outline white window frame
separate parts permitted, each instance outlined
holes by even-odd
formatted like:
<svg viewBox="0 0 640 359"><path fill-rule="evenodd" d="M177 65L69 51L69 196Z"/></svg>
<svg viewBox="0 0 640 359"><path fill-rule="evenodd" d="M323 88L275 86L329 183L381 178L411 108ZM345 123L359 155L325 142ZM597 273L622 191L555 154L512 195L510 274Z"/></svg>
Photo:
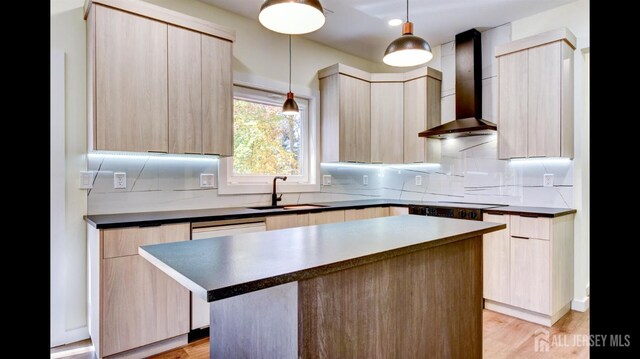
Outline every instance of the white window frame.
<svg viewBox="0 0 640 359"><path fill-rule="evenodd" d="M303 121L301 141L302 175L289 176L286 182L278 181L278 193L304 192L320 192L318 151L319 143L319 124L317 120L318 106L317 93L307 88L301 88L294 86L292 90L298 98L308 100L307 121ZM259 194L272 192L272 183L274 175L233 175L233 157L227 157L219 159L218 166L218 194ZM256 100L256 91L264 91L282 95L282 102L288 89L289 84L266 79L256 75L238 73L234 73L234 95L237 87L241 93L240 97L249 100ZM299 105L303 104L302 100Z"/></svg>

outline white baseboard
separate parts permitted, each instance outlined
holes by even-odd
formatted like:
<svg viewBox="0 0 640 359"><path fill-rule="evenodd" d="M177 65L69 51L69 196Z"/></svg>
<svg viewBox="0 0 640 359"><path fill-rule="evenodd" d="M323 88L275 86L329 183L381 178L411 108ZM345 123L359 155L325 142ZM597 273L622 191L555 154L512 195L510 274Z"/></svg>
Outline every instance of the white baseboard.
<svg viewBox="0 0 640 359"><path fill-rule="evenodd" d="M586 297L580 300L576 299L572 300L571 305L571 309L576 311L585 312L588 308L589 310L589 296L586 296Z"/></svg>

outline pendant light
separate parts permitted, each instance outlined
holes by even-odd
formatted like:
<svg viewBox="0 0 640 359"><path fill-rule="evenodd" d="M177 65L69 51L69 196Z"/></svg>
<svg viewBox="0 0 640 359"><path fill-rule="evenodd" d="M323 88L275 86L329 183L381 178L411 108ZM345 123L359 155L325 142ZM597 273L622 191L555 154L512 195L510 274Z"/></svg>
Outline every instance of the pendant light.
<svg viewBox="0 0 640 359"><path fill-rule="evenodd" d="M290 34L303 34L312 32L317 30L323 26L325 22L325 18L322 5L319 0L266 0L261 7L259 15L259 21L262 25L271 30L279 33Z"/></svg>
<svg viewBox="0 0 640 359"><path fill-rule="evenodd" d="M292 70L291 61L291 35L289 35L289 92L287 93L287 97L283 105L282 112L284 116L290 116L298 114L299 112L298 106L294 99L294 95L291 91L291 68Z"/></svg>
<svg viewBox="0 0 640 359"><path fill-rule="evenodd" d="M398 67L408 67L423 64L431 60L433 56L430 46L427 41L417 36L413 35L413 24L409 20L409 0L407 0L407 20L403 25L403 32L402 36L393 41L387 48L384 55L383 62L388 65Z"/></svg>

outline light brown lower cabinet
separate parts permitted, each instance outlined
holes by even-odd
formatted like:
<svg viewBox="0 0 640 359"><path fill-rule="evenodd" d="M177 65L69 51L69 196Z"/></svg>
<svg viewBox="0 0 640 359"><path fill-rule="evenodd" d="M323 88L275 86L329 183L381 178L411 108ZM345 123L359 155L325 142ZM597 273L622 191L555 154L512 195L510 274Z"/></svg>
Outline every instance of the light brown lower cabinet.
<svg viewBox="0 0 640 359"><path fill-rule="evenodd" d="M573 293L573 214L552 218L489 214L485 213L483 219L488 222L507 224L507 229L484 235L483 242L483 296L485 300L485 308L540 324L550 326L570 310Z"/></svg>
<svg viewBox="0 0 640 359"><path fill-rule="evenodd" d="M389 216L395 216L409 214L408 209L408 207L402 207L393 206L389 207Z"/></svg>
<svg viewBox="0 0 640 359"><path fill-rule="evenodd" d="M368 207L370 208L353 209L345 210L345 221L357 220L374 218L383 217L389 216L389 207Z"/></svg>
<svg viewBox="0 0 640 359"><path fill-rule="evenodd" d="M307 213L305 214L294 214L288 215L270 216L266 217L266 231L274 230L290 228L294 227L307 226L309 223L309 214Z"/></svg>
<svg viewBox="0 0 640 359"><path fill-rule="evenodd" d="M105 357L129 351L130 355L142 357L161 352L187 343L186 335L189 331L190 310L189 291L137 254L137 247L141 245L190 240L190 223L164 225L153 227L135 227L98 230L89 225L88 230L89 245L90 311L89 328L98 358Z"/></svg>
<svg viewBox="0 0 640 359"><path fill-rule="evenodd" d="M312 213L309 214L309 221L308 225L316 225L333 223L344 222L345 220L345 210L336 210L334 211L328 211Z"/></svg>

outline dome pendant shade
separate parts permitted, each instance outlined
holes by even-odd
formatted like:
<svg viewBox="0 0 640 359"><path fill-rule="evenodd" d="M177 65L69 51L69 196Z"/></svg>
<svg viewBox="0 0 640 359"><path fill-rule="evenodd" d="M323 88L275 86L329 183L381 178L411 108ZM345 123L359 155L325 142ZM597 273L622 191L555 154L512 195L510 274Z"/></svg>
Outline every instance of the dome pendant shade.
<svg viewBox="0 0 640 359"><path fill-rule="evenodd" d="M291 91L287 93L287 98L283 105L282 111L283 115L287 116L294 115L298 114L299 112L298 106L294 99L294 95Z"/></svg>
<svg viewBox="0 0 640 359"><path fill-rule="evenodd" d="M259 16L259 22L267 28L275 32L286 34L306 34L317 30L323 26L325 22L325 18L322 5L319 0L267 0L262 4Z"/></svg>
<svg viewBox="0 0 640 359"><path fill-rule="evenodd" d="M388 65L398 67L408 67L423 64L431 60L433 56L431 48L427 41L417 36L413 35L413 24L410 22L406 22L403 26L403 35L392 42L387 48L384 55L383 62Z"/></svg>

